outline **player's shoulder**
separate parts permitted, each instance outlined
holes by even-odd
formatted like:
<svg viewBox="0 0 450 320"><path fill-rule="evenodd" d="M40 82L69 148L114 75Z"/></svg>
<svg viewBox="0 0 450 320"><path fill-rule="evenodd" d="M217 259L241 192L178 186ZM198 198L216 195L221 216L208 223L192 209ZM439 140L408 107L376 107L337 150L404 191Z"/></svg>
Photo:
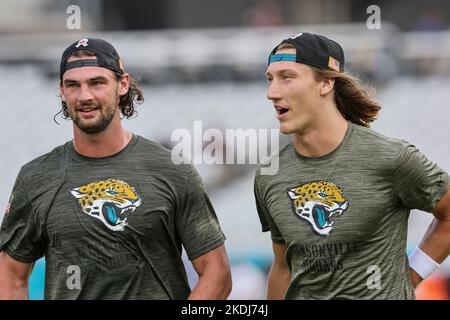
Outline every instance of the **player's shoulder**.
<svg viewBox="0 0 450 320"><path fill-rule="evenodd" d="M136 138L137 138L138 144L143 150L155 152L167 155L168 154L170 154L170 149L169 149L161 144L154 141L148 138L135 134Z"/></svg>
<svg viewBox="0 0 450 320"><path fill-rule="evenodd" d="M411 144L409 142L403 139L389 136L374 129L369 127L365 127L360 125L353 124L354 136L358 140L358 144L369 147L373 150L377 150L379 151L383 150L392 154L397 154L401 150Z"/></svg>
<svg viewBox="0 0 450 320"><path fill-rule="evenodd" d="M20 169L17 180L29 190L37 190L43 186L48 184L52 181L56 181L65 175L64 174L65 162L67 158L67 153L65 152L66 144L63 144L44 154L35 158L23 165Z"/></svg>
<svg viewBox="0 0 450 320"><path fill-rule="evenodd" d="M291 141L280 148L280 149L273 152L267 157L260 160L256 167L255 178L257 180L263 177L267 177L269 179L274 176L273 172L273 168L279 168L280 164L284 164L288 162L291 157L292 159L293 149L293 145Z"/></svg>
<svg viewBox="0 0 450 320"><path fill-rule="evenodd" d="M165 171L184 173L190 173L195 171L190 159L176 154L173 154L172 150L165 146L148 138L137 135L138 141L137 156L143 158L143 160L151 165L155 168L159 168Z"/></svg>
<svg viewBox="0 0 450 320"><path fill-rule="evenodd" d="M21 174L25 176L36 173L40 173L50 171L55 168L57 168L60 163L63 162L66 156L65 152L66 144L64 144L54 148L54 149L50 151L31 160L25 164L21 168Z"/></svg>

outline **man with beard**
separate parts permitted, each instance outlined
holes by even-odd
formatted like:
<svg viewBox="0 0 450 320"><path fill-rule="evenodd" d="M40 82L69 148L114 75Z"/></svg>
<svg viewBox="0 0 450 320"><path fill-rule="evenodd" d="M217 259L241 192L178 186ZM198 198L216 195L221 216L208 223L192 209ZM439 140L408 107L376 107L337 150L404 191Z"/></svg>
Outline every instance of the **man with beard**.
<svg viewBox="0 0 450 320"><path fill-rule="evenodd" d="M81 39L68 47L63 53L60 66L60 90L64 115L73 119L73 140L34 160L23 166L16 180L1 228L0 239L0 299L26 299L28 294L28 279L35 261L45 255L46 260L45 299L225 299L232 288L228 259L224 246L225 239L212 206L204 190L201 179L193 166L172 164L170 151L155 143L127 131L121 124L121 114L127 118L134 114L133 100L142 101L143 96L135 81L124 70L118 54L112 45L102 39ZM181 256L183 247L199 276L197 284L191 292Z"/></svg>

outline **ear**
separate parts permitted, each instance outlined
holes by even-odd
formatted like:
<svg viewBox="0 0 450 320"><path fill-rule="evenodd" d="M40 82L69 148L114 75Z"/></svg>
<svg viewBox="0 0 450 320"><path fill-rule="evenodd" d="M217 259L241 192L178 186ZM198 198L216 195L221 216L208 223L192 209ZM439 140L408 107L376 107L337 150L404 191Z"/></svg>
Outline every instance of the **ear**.
<svg viewBox="0 0 450 320"><path fill-rule="evenodd" d="M335 79L331 78L323 78L321 81L320 93L323 97L324 96L328 94L332 91L334 87Z"/></svg>
<svg viewBox="0 0 450 320"><path fill-rule="evenodd" d="M295 191L295 187L294 189L290 189L288 192L289 197L294 200L295 198L296 200L299 196L300 195L296 195L294 191Z"/></svg>
<svg viewBox="0 0 450 320"><path fill-rule="evenodd" d="M83 193L79 191L79 188L75 188L75 189L70 190L70 192L74 197L78 199L84 197L86 193Z"/></svg>
<svg viewBox="0 0 450 320"><path fill-rule="evenodd" d="M60 80L59 93L60 91L60 96L62 101L66 102L66 101L63 90L63 85L61 81Z"/></svg>
<svg viewBox="0 0 450 320"><path fill-rule="evenodd" d="M130 76L128 73L124 73L119 81L118 90L118 95L121 96L125 95L128 92L130 84Z"/></svg>

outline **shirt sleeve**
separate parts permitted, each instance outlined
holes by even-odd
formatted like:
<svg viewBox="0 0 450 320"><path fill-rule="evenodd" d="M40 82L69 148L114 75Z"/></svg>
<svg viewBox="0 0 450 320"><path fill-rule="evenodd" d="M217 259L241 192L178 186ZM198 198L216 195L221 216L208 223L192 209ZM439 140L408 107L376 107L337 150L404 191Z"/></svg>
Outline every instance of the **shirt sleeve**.
<svg viewBox="0 0 450 320"><path fill-rule="evenodd" d="M271 237L274 242L281 243L285 242L285 241L278 228L271 217L269 210L268 210L260 189L260 184L258 180L256 175L254 183L254 192L257 211L262 228L262 232L271 231Z"/></svg>
<svg viewBox="0 0 450 320"><path fill-rule="evenodd" d="M177 231L180 236L183 245L190 260L192 260L216 248L224 243L225 237L221 229L217 216L211 203L207 195L201 179L196 170L192 167L189 177L185 186L184 194L180 199L178 212L176 214L175 220Z"/></svg>
<svg viewBox="0 0 450 320"><path fill-rule="evenodd" d="M20 262L29 263L36 261L44 255L44 245L41 228L38 227L37 218L33 209L31 200L27 193L26 186L20 175L17 178L7 207L3 219L0 231L0 251L4 251L14 259Z"/></svg>
<svg viewBox="0 0 450 320"><path fill-rule="evenodd" d="M408 208L431 212L450 187L450 182L449 175L435 163L426 158L414 145L406 145L402 150L397 161L394 173L394 189L401 202Z"/></svg>

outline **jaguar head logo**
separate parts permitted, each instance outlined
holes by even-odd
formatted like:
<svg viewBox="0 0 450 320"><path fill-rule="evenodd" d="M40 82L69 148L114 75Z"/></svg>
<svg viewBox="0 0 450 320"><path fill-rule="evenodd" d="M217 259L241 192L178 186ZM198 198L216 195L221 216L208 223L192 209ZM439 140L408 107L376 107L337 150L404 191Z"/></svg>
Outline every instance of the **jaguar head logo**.
<svg viewBox="0 0 450 320"><path fill-rule="evenodd" d="M90 183L74 189L70 190L71 194L76 198L83 212L92 217L100 220L108 228L113 231L123 231L127 224L127 216L133 213L137 207L141 205L142 201L140 197L136 192L133 187L121 180L109 179Z"/></svg>
<svg viewBox="0 0 450 320"><path fill-rule="evenodd" d="M303 184L288 190L288 196L292 201L295 214L299 217L309 222L317 234L328 236L333 228L334 221L332 219L343 214L348 207L349 204L347 200L344 196L341 188L330 182L324 181L316 181Z"/></svg>

